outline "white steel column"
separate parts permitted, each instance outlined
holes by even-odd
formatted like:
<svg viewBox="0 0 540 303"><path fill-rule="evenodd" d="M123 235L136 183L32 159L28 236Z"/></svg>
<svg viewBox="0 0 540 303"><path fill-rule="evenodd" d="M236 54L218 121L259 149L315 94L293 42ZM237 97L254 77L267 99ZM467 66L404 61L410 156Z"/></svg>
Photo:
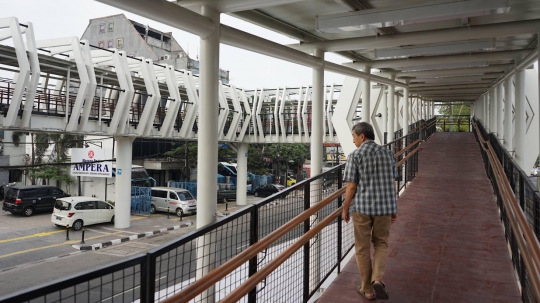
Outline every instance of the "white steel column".
<svg viewBox="0 0 540 303"><path fill-rule="evenodd" d="M421 99L418 97L416 97L416 120L415 122L422 120L422 99Z"/></svg>
<svg viewBox="0 0 540 303"><path fill-rule="evenodd" d="M525 69L517 69L515 75L515 129L514 133L515 143L515 159L518 164L522 169L526 169L525 164L525 159L524 155L525 151L525 140L526 120L525 97ZM518 62L520 60L515 60Z"/></svg>
<svg viewBox="0 0 540 303"><path fill-rule="evenodd" d="M324 65L319 68L313 68L312 81L313 92L312 97L311 139L311 177L321 174L322 170L323 144L324 103ZM320 279L320 258L322 241L320 236L315 238L310 242L313 248L310 260L310 277L312 277L310 285L310 289L315 289ZM322 178L311 183L310 194L310 205L318 204L322 198ZM366 107L363 97L362 108L362 123L364 120L364 112L366 112L369 120L369 102ZM324 60L324 51L315 48L313 55ZM316 224L320 221L319 216L315 215L310 218L311 224Z"/></svg>
<svg viewBox="0 0 540 303"><path fill-rule="evenodd" d="M197 228L199 228L214 221L217 208L216 200L217 176L218 146L218 120L219 68L219 46L220 32L219 28L220 20L220 14L208 6L201 6L201 14L212 19L218 28L209 36L205 39L201 38L200 83L198 147L198 167L197 172L198 180L198 201Z"/></svg>
<svg viewBox="0 0 540 303"><path fill-rule="evenodd" d="M217 185L218 139L219 62L220 40L220 13L203 4L201 8L201 14L214 22L215 30L205 38L201 37L200 81L198 147L198 167L197 172L198 199L197 229L215 221L215 215L217 211L216 195ZM196 279L198 280L213 270L215 266L214 241L209 235L198 239L197 250L197 264ZM213 285L198 296L196 300L206 303L215 303L215 290Z"/></svg>
<svg viewBox="0 0 540 303"><path fill-rule="evenodd" d="M408 135L409 131L409 123L410 125L409 116L409 88L405 87L403 91L403 97L404 101L403 106L403 126L402 124L403 130L403 136L404 136Z"/></svg>
<svg viewBox="0 0 540 303"><path fill-rule="evenodd" d="M132 154L132 145L135 138L133 137L116 137L116 147L115 151L116 157L115 196L115 222L114 224L115 228L130 228L131 204L131 195L125 194L131 192L131 186Z"/></svg>
<svg viewBox="0 0 540 303"><path fill-rule="evenodd" d="M246 205L247 203L246 199L247 193L247 170L248 148L248 144L244 143L239 143L237 146L237 182L236 189L237 193L236 200L237 205Z"/></svg>
<svg viewBox="0 0 540 303"><path fill-rule="evenodd" d="M497 90L495 86L490 92L490 109L489 107L490 115L490 132L497 134L497 110L498 100Z"/></svg>
<svg viewBox="0 0 540 303"><path fill-rule="evenodd" d="M394 85L390 85L388 89L389 113L388 111L388 142L390 142L394 141L395 123L396 113L398 112L397 107L397 98L395 98L395 87ZM394 76L392 76L391 79L394 80Z"/></svg>
<svg viewBox="0 0 540 303"><path fill-rule="evenodd" d="M362 80L362 82L363 87L362 88L362 103L361 122L366 122L371 124L370 118L371 114L370 99L371 83L369 79ZM363 69L364 72L370 74L372 69L368 66Z"/></svg>
<svg viewBox="0 0 540 303"><path fill-rule="evenodd" d="M382 114L382 128L383 138L381 138L381 142L385 143L384 142L384 133L386 133L386 139L388 143L388 137L388 110L389 106L388 99L388 91L385 86L384 88L383 86L384 92L384 100L381 112Z"/></svg>
<svg viewBox="0 0 540 303"><path fill-rule="evenodd" d="M504 110L503 112L504 105L503 90L503 86L504 85L501 84L497 85L497 87L496 91L497 97L497 130L498 138L499 140L503 140L504 136L504 127L503 123L504 117Z"/></svg>
<svg viewBox="0 0 540 303"><path fill-rule="evenodd" d="M514 146L513 145L513 140L512 136L514 127L513 124L513 120L512 109L513 99L514 95L512 94L513 76L506 78L504 83L505 97L504 126L503 124L504 130L504 136L503 134L504 144L505 148L510 152L513 151Z"/></svg>
<svg viewBox="0 0 540 303"><path fill-rule="evenodd" d="M489 94L484 94L484 126L489 133L489 131Z"/></svg>

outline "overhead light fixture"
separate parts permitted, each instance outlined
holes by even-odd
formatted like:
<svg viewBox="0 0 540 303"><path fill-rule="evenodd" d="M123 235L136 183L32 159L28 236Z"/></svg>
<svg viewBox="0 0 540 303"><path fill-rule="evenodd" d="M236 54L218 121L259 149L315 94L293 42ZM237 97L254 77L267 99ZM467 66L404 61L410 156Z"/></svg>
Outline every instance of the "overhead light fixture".
<svg viewBox="0 0 540 303"><path fill-rule="evenodd" d="M488 62L486 61L480 61L476 62L458 62L450 64L443 64L427 65L417 66L405 67L401 68L402 73L403 72L409 72L418 71L433 70L452 69L457 68L480 67L488 66Z"/></svg>
<svg viewBox="0 0 540 303"><path fill-rule="evenodd" d="M496 48L495 39L481 39L483 40L464 41L449 43L428 45L416 46L408 46L397 48L375 50L375 57L378 59L382 59L417 56L426 55L445 54L485 50L492 50Z"/></svg>
<svg viewBox="0 0 540 303"><path fill-rule="evenodd" d="M339 33L376 28L446 20L466 18L508 12L510 8L510 0L471 0L459 1L441 0L439 1L432 1L416 5L401 5L390 8L378 9L370 9L346 13L318 16L316 20L316 29L324 33Z"/></svg>

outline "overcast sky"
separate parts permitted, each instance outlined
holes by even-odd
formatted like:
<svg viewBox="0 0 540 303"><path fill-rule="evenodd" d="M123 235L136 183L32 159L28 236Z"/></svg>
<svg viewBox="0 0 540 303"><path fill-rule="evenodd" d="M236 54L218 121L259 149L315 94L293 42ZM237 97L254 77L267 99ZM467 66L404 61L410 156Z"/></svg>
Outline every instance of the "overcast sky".
<svg viewBox="0 0 540 303"><path fill-rule="evenodd" d="M12 1L2 0L2 10L0 17L17 17L20 22L33 22L36 40L74 36L81 37L88 24L90 19L124 13L128 18L150 26L165 32L171 31L174 37L189 54L191 58L196 58L200 47L198 37L183 31L103 4L92 0L20 0ZM312 72L310 68L221 44L220 67L230 71L230 82L238 87L248 89L261 88L294 87L310 85L312 81ZM298 41L224 14L223 13L221 22L225 24L273 41L282 44L298 43ZM340 75L326 72L325 77L325 84L342 84L344 77ZM349 60L333 54L326 54L326 60L340 64Z"/></svg>

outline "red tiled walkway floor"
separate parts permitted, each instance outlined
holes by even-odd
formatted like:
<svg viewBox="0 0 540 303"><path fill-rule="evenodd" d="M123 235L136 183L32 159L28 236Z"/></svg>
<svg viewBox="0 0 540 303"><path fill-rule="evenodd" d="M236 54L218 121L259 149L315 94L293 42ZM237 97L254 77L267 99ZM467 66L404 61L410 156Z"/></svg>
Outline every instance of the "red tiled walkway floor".
<svg viewBox="0 0 540 303"><path fill-rule="evenodd" d="M390 302L450 302L454 303L475 302L522 302L500 220L491 184L485 173L479 148L472 133L437 133L424 144L420 159L419 174L398 200L398 220L392 227L388 253L387 268L384 280L390 295ZM363 299L354 288L361 282L354 256L317 302L322 303L373 302Z"/></svg>

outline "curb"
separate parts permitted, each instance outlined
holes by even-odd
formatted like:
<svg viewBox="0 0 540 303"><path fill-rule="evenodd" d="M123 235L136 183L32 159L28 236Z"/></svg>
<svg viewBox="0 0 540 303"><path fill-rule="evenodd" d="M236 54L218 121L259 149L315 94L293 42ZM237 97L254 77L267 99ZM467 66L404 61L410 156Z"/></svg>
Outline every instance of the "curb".
<svg viewBox="0 0 540 303"><path fill-rule="evenodd" d="M193 221L189 221L180 225L179 225L150 232L142 233L123 238L111 240L106 242L89 245L72 245L72 247L78 250L83 251L90 251L97 250L113 245L122 243L133 240L166 232L172 230L177 230L184 227L188 227L193 225Z"/></svg>

